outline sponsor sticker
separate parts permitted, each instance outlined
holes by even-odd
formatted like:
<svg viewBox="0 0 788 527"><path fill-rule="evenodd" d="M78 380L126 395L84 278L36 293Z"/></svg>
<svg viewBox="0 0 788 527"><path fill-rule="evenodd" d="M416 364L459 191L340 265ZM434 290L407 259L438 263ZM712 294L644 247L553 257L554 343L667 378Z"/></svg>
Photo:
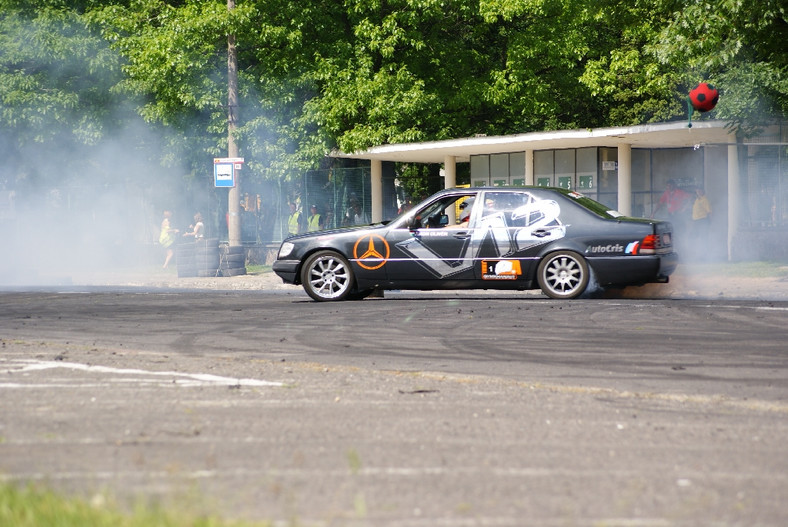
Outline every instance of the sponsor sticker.
<svg viewBox="0 0 788 527"><path fill-rule="evenodd" d="M616 243L612 243L614 244L600 245L593 246L589 248L589 252L593 254L601 254L608 253L612 254L625 252L625 248L623 245Z"/></svg>
<svg viewBox="0 0 788 527"><path fill-rule="evenodd" d="M516 280L522 274L520 260L483 260L481 263L482 278L485 280Z"/></svg>
<svg viewBox="0 0 788 527"><path fill-rule="evenodd" d="M637 254L640 243L639 241L634 241L629 243L625 246L618 243L615 243L603 245L598 245L589 247L588 252L592 254Z"/></svg>

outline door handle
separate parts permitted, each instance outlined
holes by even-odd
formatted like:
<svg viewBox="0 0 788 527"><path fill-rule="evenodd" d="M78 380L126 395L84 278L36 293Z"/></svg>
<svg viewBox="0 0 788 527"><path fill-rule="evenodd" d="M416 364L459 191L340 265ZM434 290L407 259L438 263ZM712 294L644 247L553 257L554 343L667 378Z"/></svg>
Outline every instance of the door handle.
<svg viewBox="0 0 788 527"><path fill-rule="evenodd" d="M544 229L537 229L531 232L532 235L538 238L543 238L549 235L550 233L548 230Z"/></svg>
<svg viewBox="0 0 788 527"><path fill-rule="evenodd" d="M469 232L467 231L460 231L453 233L453 237L459 239L465 239L469 237Z"/></svg>

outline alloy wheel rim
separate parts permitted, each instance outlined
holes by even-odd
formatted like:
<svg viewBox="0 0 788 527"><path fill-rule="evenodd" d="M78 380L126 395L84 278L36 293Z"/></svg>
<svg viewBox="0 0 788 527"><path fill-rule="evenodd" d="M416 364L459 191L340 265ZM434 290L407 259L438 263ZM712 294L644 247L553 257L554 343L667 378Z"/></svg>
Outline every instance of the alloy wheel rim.
<svg viewBox="0 0 788 527"><path fill-rule="evenodd" d="M328 257L317 260L313 265L310 271L310 283L313 290L323 298L333 298L343 293L348 286L349 280L349 276L346 268L343 263L334 258Z"/></svg>
<svg viewBox="0 0 788 527"><path fill-rule="evenodd" d="M554 291L564 294L572 291L577 288L581 280L581 268L577 261L571 258L563 256L552 261L546 270L546 274L547 282Z"/></svg>

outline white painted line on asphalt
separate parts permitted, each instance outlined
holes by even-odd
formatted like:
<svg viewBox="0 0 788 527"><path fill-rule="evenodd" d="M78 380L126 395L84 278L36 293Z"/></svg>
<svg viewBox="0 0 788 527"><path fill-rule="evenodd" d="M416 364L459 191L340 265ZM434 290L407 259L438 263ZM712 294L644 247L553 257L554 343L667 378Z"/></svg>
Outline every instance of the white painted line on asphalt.
<svg viewBox="0 0 788 527"><path fill-rule="evenodd" d="M283 386L284 383L254 379L245 379L226 377L209 374L197 373L189 373L166 371L155 371L136 369L127 369L90 365L79 363L56 361L18 360L10 362L22 363L20 367L1 370L5 374L26 373L54 369L63 369L96 373L102 373L126 375L140 375L158 377L171 377L176 385L192 387L217 385L222 386L249 386L253 387L270 386Z"/></svg>

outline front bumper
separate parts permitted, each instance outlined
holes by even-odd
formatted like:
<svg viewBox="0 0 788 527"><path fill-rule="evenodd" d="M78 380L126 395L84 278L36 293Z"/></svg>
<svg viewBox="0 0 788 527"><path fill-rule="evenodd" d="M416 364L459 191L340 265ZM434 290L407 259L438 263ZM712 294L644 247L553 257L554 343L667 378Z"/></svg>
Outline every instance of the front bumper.
<svg viewBox="0 0 788 527"><path fill-rule="evenodd" d="M282 279L284 283L291 284L297 284L298 271L300 263L300 260L276 260L272 266L272 270Z"/></svg>

